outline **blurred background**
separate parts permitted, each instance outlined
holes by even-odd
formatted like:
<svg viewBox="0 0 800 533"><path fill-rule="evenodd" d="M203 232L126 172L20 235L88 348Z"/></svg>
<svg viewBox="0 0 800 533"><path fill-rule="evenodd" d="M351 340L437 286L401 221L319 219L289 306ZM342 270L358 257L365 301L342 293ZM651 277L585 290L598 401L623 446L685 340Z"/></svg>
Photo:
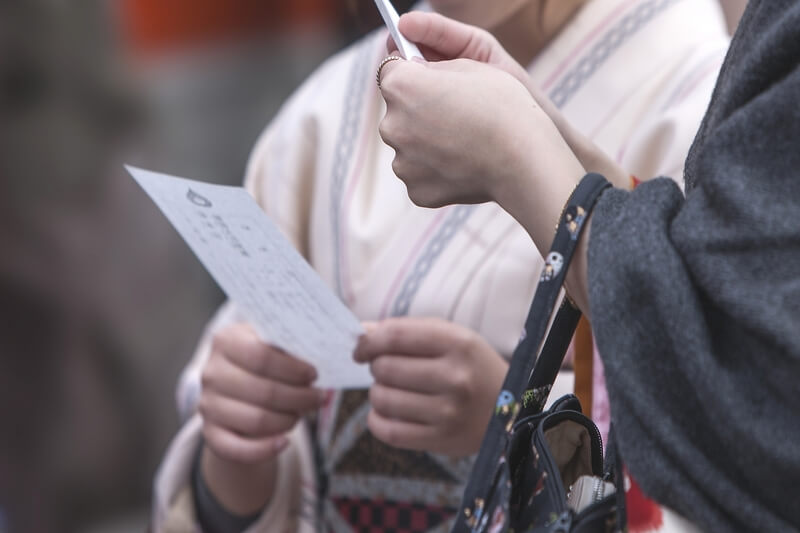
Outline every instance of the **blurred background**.
<svg viewBox="0 0 800 533"><path fill-rule="evenodd" d="M223 296L161 214L122 170L123 162L191 178L239 185L254 140L290 92L327 56L381 23L371 0L0 0L0 532L126 532L146 529L151 482L160 457L178 425L172 392L180 369L188 360L203 327ZM724 0L733 26L745 1ZM395 1L401 12L412 2Z"/></svg>

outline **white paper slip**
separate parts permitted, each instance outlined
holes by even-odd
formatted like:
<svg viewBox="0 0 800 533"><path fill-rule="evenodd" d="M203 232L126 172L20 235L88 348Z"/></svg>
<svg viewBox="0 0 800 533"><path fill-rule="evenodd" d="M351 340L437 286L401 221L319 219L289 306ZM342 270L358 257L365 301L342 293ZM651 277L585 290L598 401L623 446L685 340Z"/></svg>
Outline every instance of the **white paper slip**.
<svg viewBox="0 0 800 533"><path fill-rule="evenodd" d="M158 206L228 296L244 313L262 339L304 359L316 367L318 374L317 386L329 388L365 388L373 382L367 365L356 364L351 357L363 329L360 322L326 285L243 188L203 183L126 166L127 170Z"/></svg>
<svg viewBox="0 0 800 533"><path fill-rule="evenodd" d="M398 28L399 16L396 10L390 0L374 0L385 23L399 51L403 58L409 60L415 57L424 59L423 55L415 44L404 37L400 32Z"/></svg>

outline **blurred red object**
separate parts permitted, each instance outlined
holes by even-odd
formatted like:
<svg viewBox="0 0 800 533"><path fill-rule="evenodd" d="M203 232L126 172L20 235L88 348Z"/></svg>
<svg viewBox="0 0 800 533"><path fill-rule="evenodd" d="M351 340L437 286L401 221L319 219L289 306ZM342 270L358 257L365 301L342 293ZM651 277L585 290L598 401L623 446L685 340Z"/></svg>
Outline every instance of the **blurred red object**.
<svg viewBox="0 0 800 533"><path fill-rule="evenodd" d="M193 45L228 39L246 38L266 33L274 29L288 30L317 23L330 23L338 20L340 15L336 0L120 0L120 10L121 22L127 41L135 53L153 54Z"/></svg>

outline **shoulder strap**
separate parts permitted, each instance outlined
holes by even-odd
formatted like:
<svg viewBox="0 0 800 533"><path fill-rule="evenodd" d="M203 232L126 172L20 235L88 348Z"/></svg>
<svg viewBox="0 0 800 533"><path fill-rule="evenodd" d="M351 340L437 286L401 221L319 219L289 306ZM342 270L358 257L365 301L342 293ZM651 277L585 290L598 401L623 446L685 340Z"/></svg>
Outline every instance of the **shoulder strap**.
<svg viewBox="0 0 800 533"><path fill-rule="evenodd" d="M570 197L560 218L551 250L545 259L545 266L526 320L520 342L514 351L495 411L495 415L491 419L462 501L453 532L466 532L472 530L466 523L468 516L473 516L475 505L482 507L487 493L491 490L491 485L497 466L507 447L510 430L524 402L526 406L526 412L541 411L560 367L567 347L581 313L566 297L547 337L548 326L586 220L600 195L610 185L604 177L598 174L588 174L580 182Z"/></svg>

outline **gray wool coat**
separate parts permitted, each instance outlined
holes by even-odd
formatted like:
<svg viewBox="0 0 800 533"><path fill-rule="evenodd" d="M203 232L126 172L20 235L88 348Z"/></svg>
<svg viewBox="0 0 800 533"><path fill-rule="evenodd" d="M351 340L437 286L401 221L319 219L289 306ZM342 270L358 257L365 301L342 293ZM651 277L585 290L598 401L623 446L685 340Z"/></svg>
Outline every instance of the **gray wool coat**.
<svg viewBox="0 0 800 533"><path fill-rule="evenodd" d="M723 67L710 107L686 163L686 196L667 178L646 182L633 192L615 190L604 193L594 212L589 253L590 306L597 343L604 362L612 416L620 451L631 473L647 495L681 513L707 531L800 531L800 0L751 0Z"/></svg>

